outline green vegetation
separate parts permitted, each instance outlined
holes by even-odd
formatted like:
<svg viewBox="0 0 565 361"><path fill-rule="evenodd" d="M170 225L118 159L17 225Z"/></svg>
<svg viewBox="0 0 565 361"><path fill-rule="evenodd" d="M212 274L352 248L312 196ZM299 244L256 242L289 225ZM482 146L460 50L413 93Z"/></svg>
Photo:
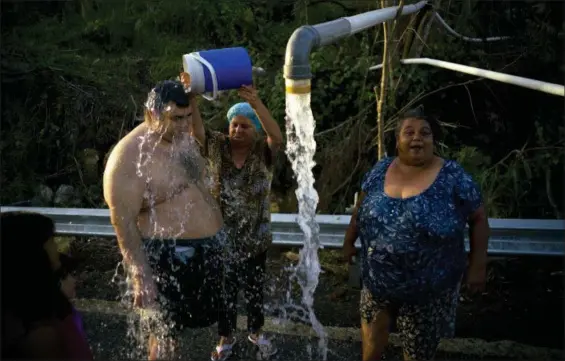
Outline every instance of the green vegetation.
<svg viewBox="0 0 565 361"><path fill-rule="evenodd" d="M268 76L256 79L261 96L284 126L284 82L281 71L286 43L292 31L303 23L318 23L380 7L378 2L348 1L286 0L266 2L257 0L159 0L147 2L139 0L11 2L2 5L2 132L1 139L3 191L0 198L2 205L32 198L41 183L53 188L68 183L80 191L80 203L86 207L103 207L101 180L104 158L111 146L137 123L146 93L156 81L177 76L181 68L181 55L195 50L242 45L248 49L256 65L268 69ZM424 66L395 66L392 76L399 81L389 90L385 116L388 131L398 112L410 102L420 102L446 125L441 153L459 160L480 182L492 217L556 218L562 216L564 148L562 98ZM312 55L314 76L312 97L318 132L317 177L321 212L343 212L357 190L362 175L374 161L376 128L374 87L379 84L380 72L368 72L368 66L380 63L383 39L380 26L319 50ZM468 0L460 2L435 1L436 8L451 26L466 36L511 35L510 41L481 44L464 42L446 34L436 21L426 36L424 26L415 26L407 20L400 21L390 46L401 48L408 42L422 50L420 55L558 83L563 79L560 50L563 39L562 2L509 2ZM291 212L295 206L291 170L281 156L274 185L281 211ZM219 129L225 126L224 113L236 97L233 93L214 104L202 101L203 113L210 126ZM392 133L387 134L389 150L393 152Z"/></svg>
<svg viewBox="0 0 565 361"><path fill-rule="evenodd" d="M59 252L67 254L70 253L70 252L73 242L76 239L73 237L55 237L54 239L57 245L58 249Z"/></svg>

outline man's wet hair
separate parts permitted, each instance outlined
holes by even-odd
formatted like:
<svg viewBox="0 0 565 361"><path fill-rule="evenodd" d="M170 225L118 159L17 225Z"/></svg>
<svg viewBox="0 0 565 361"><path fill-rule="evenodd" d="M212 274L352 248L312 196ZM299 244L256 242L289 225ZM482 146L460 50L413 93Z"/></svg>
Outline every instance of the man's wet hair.
<svg viewBox="0 0 565 361"><path fill-rule="evenodd" d="M168 103L171 102L175 103L179 107L188 107L190 104L190 93L187 93L182 83L177 80L167 80L157 83L155 86L148 94L147 100L144 107L150 112L160 117Z"/></svg>
<svg viewBox="0 0 565 361"><path fill-rule="evenodd" d="M63 318L72 312L70 302L63 294L47 253L44 246L55 234L54 222L48 217L37 213L25 212L5 212L0 215L0 222L2 249L1 259L2 305L2 313L10 312L23 321L24 326L29 326L35 322L51 317Z"/></svg>

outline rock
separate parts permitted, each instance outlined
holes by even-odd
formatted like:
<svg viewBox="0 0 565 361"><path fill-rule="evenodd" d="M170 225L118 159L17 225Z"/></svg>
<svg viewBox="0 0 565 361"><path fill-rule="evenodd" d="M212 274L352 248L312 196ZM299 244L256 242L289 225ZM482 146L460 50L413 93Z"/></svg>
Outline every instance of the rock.
<svg viewBox="0 0 565 361"><path fill-rule="evenodd" d="M31 201L31 207L48 207L52 205L54 194L53 190L49 187L41 183L37 188L34 196Z"/></svg>
<svg viewBox="0 0 565 361"><path fill-rule="evenodd" d="M289 251L284 254L285 258L289 260L294 262L298 262L299 260L299 254L298 254L294 252Z"/></svg>
<svg viewBox="0 0 565 361"><path fill-rule="evenodd" d="M81 160L83 161L81 162L83 177L83 181L87 184L93 184L99 182L99 172L98 165L100 157L97 151L93 149L88 148L83 150Z"/></svg>
<svg viewBox="0 0 565 361"><path fill-rule="evenodd" d="M76 207L80 206L81 202L80 197L72 186L68 185L61 185L55 193L54 202L55 207Z"/></svg>
<svg viewBox="0 0 565 361"><path fill-rule="evenodd" d="M48 204L50 204L53 200L54 194L53 190L49 187L43 184L41 184L38 188L38 194L43 201Z"/></svg>

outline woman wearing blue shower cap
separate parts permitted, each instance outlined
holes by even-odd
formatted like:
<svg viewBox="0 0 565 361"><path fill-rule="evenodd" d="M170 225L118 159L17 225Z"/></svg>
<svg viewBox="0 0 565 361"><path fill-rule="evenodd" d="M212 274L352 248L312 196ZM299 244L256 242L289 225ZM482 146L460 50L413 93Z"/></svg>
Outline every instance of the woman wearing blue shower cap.
<svg viewBox="0 0 565 361"><path fill-rule="evenodd" d="M221 206L226 230L229 236L229 250L226 257L225 291L223 296L224 306L219 315L218 328L220 340L211 357L212 361L225 360L230 357L236 340L233 336L236 327L237 313L237 294L242 287L247 303L249 341L258 347L264 359L274 355L277 350L273 345L261 332L264 323L263 306L263 294L266 257L267 250L272 241L270 226L270 193L275 155L282 145L282 134L279 126L259 97L255 88L251 86L242 86L238 92L243 101L232 106L227 113L229 128L228 134L205 130L199 117L193 118L193 134L203 148L203 153L209 162L209 169L213 180L211 191ZM181 74L181 81L186 82L187 78Z"/></svg>

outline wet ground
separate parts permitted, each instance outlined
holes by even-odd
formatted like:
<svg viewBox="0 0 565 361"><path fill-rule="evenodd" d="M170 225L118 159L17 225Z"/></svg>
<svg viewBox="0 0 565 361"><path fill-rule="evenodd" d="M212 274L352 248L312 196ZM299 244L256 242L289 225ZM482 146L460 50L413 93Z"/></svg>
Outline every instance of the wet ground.
<svg viewBox="0 0 565 361"><path fill-rule="evenodd" d="M86 302L79 302L78 306L83 312L87 335L91 343L96 359L114 360L119 359L144 359L146 355L143 348L135 348L136 343L126 336L127 330L127 315L117 312L117 307ZM561 351L542 349L506 341L489 343L475 339L455 339L442 341L435 359L442 360L556 360L563 359ZM314 360L322 360L310 327L298 325L275 325L268 320L265 327L266 331L280 351L273 359L279 361ZM327 361L348 361L361 359L361 345L358 339L358 330L351 328L339 328L325 327L328 335L327 354ZM214 327L185 331L179 339L179 344L173 359L192 360L207 360L216 340ZM238 331L235 335L238 340L232 360L257 360L256 350L245 340L246 335L243 331L246 320L241 316L238 322ZM385 353L385 360L401 360L401 349L398 337L391 337L391 343Z"/></svg>
<svg viewBox="0 0 565 361"><path fill-rule="evenodd" d="M463 291L458 312L456 338L475 338L487 341L514 341L529 345L562 350L564 333L563 302L563 264L561 258L535 257L516 257L492 260L489 265L487 290L483 295L470 297ZM358 301L358 291L346 286L348 276L346 267L339 262L339 251L322 251L320 257L324 271L316 292L315 312L322 325L353 329L359 326ZM120 287L111 281L121 258L115 240L110 239L77 239L71 243L71 253L81 260L78 276L80 282L77 292L79 298L112 301L120 299ZM124 345L113 347L112 343L127 342L124 337L126 324L118 317L97 313L87 313L86 322L92 325L104 323L105 327L90 327L89 332L98 356L104 358L129 347ZM271 278L267 292L268 303L272 306L279 304L288 288L288 276L284 269L293 263L296 254L287 251L273 252L269 259L269 273ZM357 360L360 347L354 334L355 340L332 340L330 344L333 354L328 356L329 360ZM279 359L309 359L306 349L306 339L290 335L279 336L284 344L288 342L287 355ZM206 348L206 355L214 338L212 330L196 332L197 339L202 338L203 345L192 340L190 348ZM459 355L452 350L437 357L454 359L479 358L481 353ZM516 348L512 343L503 343L504 347ZM112 359L126 357L122 354L116 354ZM398 353L391 347L391 358ZM493 354L488 359L498 359ZM296 287L292 292L298 296ZM499 359L509 359L502 355Z"/></svg>

